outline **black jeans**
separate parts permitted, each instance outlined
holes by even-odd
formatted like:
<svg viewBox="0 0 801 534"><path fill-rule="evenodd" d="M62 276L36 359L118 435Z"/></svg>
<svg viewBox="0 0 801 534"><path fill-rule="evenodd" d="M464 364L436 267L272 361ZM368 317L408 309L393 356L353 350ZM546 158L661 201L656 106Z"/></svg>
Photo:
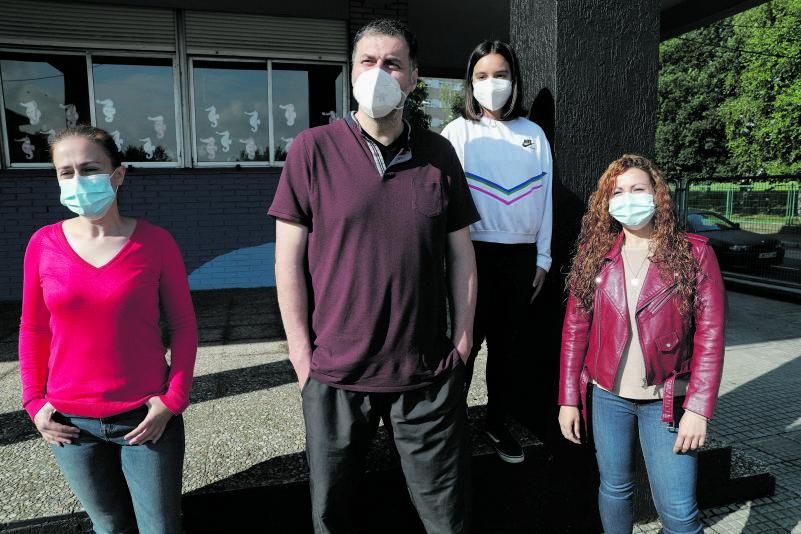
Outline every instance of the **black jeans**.
<svg viewBox="0 0 801 534"><path fill-rule="evenodd" d="M510 410L520 359L531 353L535 335L530 300L533 293L532 283L536 274L537 249L535 244L503 244L474 241L478 278L478 293L473 333L473 346L468 365L465 386L465 396L470 387L475 359L485 338L488 352L486 370L487 396L487 424L500 424Z"/></svg>
<svg viewBox="0 0 801 534"><path fill-rule="evenodd" d="M310 379L301 392L306 432L306 449L310 472L310 484L314 530L318 534L350 534L356 531L352 518L359 510L354 507L355 489L364 469L364 460L381 416L388 412L395 444L412 501L428 534L459 534L468 532L470 496L469 449L463 391L464 366L460 363L447 377L429 387L398 393L367 393L344 390Z"/></svg>

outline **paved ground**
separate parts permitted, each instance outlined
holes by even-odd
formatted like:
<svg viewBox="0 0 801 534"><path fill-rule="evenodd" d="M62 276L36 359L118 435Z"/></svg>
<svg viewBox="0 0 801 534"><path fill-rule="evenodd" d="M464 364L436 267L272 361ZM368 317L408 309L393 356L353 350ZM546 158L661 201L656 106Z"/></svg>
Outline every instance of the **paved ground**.
<svg viewBox="0 0 801 534"><path fill-rule="evenodd" d="M272 293L259 290L198 295L198 316L202 345L199 352L192 405L187 412L187 456L183 490L196 494L304 479L303 436L298 395L277 320ZM718 437L764 461L777 478L776 496L703 511L708 533L801 532L801 354L801 305L729 292L730 319L727 328L727 357L719 409L711 431ZM0 529L19 521L67 515L79 509L46 447L19 406L19 382L16 358L16 308L0 303ZM481 532L558 532L553 526L538 524L535 509L528 517L523 506L524 524L505 524L502 529L487 528ZM469 399L475 415L487 398L477 379ZM639 525L638 532L658 532L658 523ZM378 462L390 447L376 446ZM486 453L486 445L476 440L476 451ZM528 473L523 476L511 475L525 485ZM538 483L547 489L547 476ZM499 462L490 469L504 469ZM484 517L494 510L483 510ZM481 374L481 359L476 374Z"/></svg>
<svg viewBox="0 0 801 534"><path fill-rule="evenodd" d="M770 471L776 478L775 496L703 511L705 533L801 533L801 305L771 300L729 291L726 357L721 394L716 417L710 431L718 438L728 442L767 464ZM659 532L659 523L638 526L640 532Z"/></svg>

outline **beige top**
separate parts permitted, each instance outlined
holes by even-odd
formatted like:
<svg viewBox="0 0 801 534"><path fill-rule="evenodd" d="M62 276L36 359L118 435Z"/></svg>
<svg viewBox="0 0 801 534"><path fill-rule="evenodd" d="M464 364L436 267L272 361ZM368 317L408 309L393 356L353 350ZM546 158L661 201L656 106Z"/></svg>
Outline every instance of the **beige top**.
<svg viewBox="0 0 801 534"><path fill-rule="evenodd" d="M640 343L638 327L635 318L636 309L641 289L650 265L648 246L636 248L624 245L621 250L624 267L624 273L628 312L631 335L624 349L612 392L621 397L630 399L643 400L661 399L663 395L663 385L648 386L646 382L646 371L644 357ZM687 380L676 380L674 388L674 395L679 396L686 394L687 386Z"/></svg>

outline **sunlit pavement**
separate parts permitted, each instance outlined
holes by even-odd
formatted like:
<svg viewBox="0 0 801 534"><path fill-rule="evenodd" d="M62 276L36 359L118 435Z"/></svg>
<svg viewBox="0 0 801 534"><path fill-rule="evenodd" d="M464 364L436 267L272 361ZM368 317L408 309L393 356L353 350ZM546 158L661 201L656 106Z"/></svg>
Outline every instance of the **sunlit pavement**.
<svg viewBox="0 0 801 534"><path fill-rule="evenodd" d="M274 292L262 290L234 290L196 296L201 340L192 405L186 413L187 447L184 487L188 503L202 503L202 496L224 491L267 485L294 502L307 500L303 429L298 393L275 311ZM775 496L702 511L707 533L801 532L801 305L729 292L726 363L718 410L711 427L711 434L766 463L777 480ZM16 353L16 322L20 310L0 305L0 531L12 527L19 532L68 532L69 519L80 509L59 472L51 454L20 407L20 391ZM485 442L475 436L477 489L484 497L476 503L482 533L558 532L568 530L547 515L554 512L541 502L566 490L541 447L528 440L530 457L522 467L511 469L490 455ZM482 380L474 380L469 399L474 420L487 400ZM561 502L575 517L594 514L591 502ZM282 501L267 501L250 511L259 518L280 512ZM370 483L390 486L403 498L403 484L388 474L389 479L376 478ZM487 487L491 476L501 476L514 487ZM381 440L375 454L381 464L391 447ZM658 532L659 522L637 525L637 532ZM28 524L52 522L52 528L24 528ZM299 519L297 532L307 532L306 517ZM477 365L476 376L483 376L483 354ZM295 532L291 528L272 532Z"/></svg>
<svg viewBox="0 0 801 534"><path fill-rule="evenodd" d="M777 301L729 291L726 359L718 409L710 431L717 437L767 464L769 470L776 478L776 491L774 496L702 511L706 533L801 533L801 305ZM636 532L659 532L659 522L638 525Z"/></svg>

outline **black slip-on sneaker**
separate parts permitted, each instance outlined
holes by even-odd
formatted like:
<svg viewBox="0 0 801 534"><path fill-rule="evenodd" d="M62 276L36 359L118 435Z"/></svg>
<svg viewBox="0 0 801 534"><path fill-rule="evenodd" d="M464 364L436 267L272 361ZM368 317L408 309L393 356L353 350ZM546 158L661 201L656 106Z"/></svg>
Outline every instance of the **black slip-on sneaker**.
<svg viewBox="0 0 801 534"><path fill-rule="evenodd" d="M508 463L520 463L524 461L525 455L521 446L505 426L494 426L485 429L485 434L501 460Z"/></svg>

